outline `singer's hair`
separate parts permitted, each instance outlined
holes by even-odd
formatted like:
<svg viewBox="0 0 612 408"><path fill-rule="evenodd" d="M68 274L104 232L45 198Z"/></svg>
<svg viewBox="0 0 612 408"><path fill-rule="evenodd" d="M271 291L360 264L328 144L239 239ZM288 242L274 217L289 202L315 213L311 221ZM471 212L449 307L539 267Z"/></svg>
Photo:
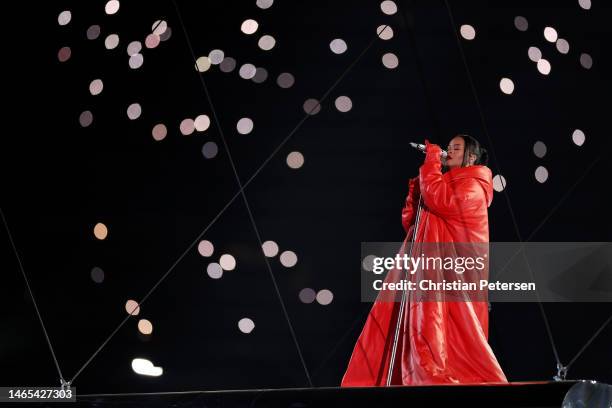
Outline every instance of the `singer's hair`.
<svg viewBox="0 0 612 408"><path fill-rule="evenodd" d="M488 154L486 149L482 147L478 141L473 137L469 135L465 134L458 134L457 137L461 137L464 141L464 155L462 163L462 167L468 166L469 160L469 156L473 154L477 157L473 164L478 165L487 165L488 161Z"/></svg>

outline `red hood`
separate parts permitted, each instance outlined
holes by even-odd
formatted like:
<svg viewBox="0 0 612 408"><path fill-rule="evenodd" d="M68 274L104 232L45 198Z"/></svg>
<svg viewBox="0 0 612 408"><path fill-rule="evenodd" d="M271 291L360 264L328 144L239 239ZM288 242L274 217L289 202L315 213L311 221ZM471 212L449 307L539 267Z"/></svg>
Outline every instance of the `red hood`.
<svg viewBox="0 0 612 408"><path fill-rule="evenodd" d="M473 178L477 180L483 189L487 200L487 206L490 206L493 198L493 191L492 172L488 167L480 165L474 165L472 166L455 168L450 170L443 175L449 181L451 181L466 178Z"/></svg>

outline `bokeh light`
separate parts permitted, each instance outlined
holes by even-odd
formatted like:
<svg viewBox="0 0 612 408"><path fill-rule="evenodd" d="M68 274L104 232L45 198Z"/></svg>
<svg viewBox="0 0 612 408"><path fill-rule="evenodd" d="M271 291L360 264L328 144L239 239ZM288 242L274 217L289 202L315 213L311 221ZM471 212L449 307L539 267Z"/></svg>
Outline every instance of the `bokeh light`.
<svg viewBox="0 0 612 408"><path fill-rule="evenodd" d="M238 132L238 133L243 134L243 135L248 134L253 130L254 126L254 125L253 121L249 118L241 118L237 123L236 127Z"/></svg>
<svg viewBox="0 0 612 408"><path fill-rule="evenodd" d="M347 45L345 41L342 39L337 38L331 41L329 46L332 52L336 54L340 54L344 53L347 49Z"/></svg>
<svg viewBox="0 0 612 408"><path fill-rule="evenodd" d="M338 111L343 112L347 112L351 110L352 108L352 100L347 96L339 96L335 101L335 106Z"/></svg>
<svg viewBox="0 0 612 408"><path fill-rule="evenodd" d="M135 316L139 314L140 312L140 308L138 302L134 300L131 299L127 301L125 305L125 309L128 315L132 315Z"/></svg>
<svg viewBox="0 0 612 408"><path fill-rule="evenodd" d="M380 7L383 13L388 15L392 15L396 13L398 9L396 4L394 1L388 0L384 0L386 1L381 2Z"/></svg>
<svg viewBox="0 0 612 408"><path fill-rule="evenodd" d="M132 55L129 60L129 64L130 68L135 69L137 69L141 67L144 61L144 58L142 54L138 53L133 55Z"/></svg>
<svg viewBox="0 0 612 408"><path fill-rule="evenodd" d="M500 86L499 84L501 91L505 94L512 94L514 90L514 84L512 80L504 77L500 81Z"/></svg>
<svg viewBox="0 0 612 408"><path fill-rule="evenodd" d="M207 240L203 240L199 242L198 247L198 253L204 257L209 257L213 254L214 250L214 245L209 241Z"/></svg>
<svg viewBox="0 0 612 408"><path fill-rule="evenodd" d="M101 93L103 89L103 81L100 79L95 79L90 83L89 88L91 95L97 95Z"/></svg>
<svg viewBox="0 0 612 408"><path fill-rule="evenodd" d="M531 46L530 48L529 46L528 53L529 59L536 63L542 58L542 54L539 48L537 47Z"/></svg>
<svg viewBox="0 0 612 408"><path fill-rule="evenodd" d="M140 358L136 358L132 360L131 365L134 372L141 375L157 377L163 375L163 369L160 367L154 366L152 362L146 359Z"/></svg>
<svg viewBox="0 0 612 408"><path fill-rule="evenodd" d="M105 8L105 13L109 15L111 15L116 14L119 10L120 6L120 2L117 0L111 0L106 3Z"/></svg>
<svg viewBox="0 0 612 408"><path fill-rule="evenodd" d="M549 74L551 70L551 66L548 60L541 58L537 63L537 67L538 71L544 75L548 75Z"/></svg>
<svg viewBox="0 0 612 408"><path fill-rule="evenodd" d="M578 2L580 7L586 10L589 10L591 7L591 0L579 0Z"/></svg>
<svg viewBox="0 0 612 408"><path fill-rule="evenodd" d="M225 57L225 55L223 51L219 49L215 49L210 52L208 56L210 60L212 65L217 65L222 63Z"/></svg>
<svg viewBox="0 0 612 408"><path fill-rule="evenodd" d="M333 300L333 294L330 290L326 289L321 289L316 295L316 299L319 304L324 305L329 305Z"/></svg>
<svg viewBox="0 0 612 408"><path fill-rule="evenodd" d="M305 101L303 105L303 108L306 113L310 115L314 115L320 112L321 108L321 104L320 106L318 99L310 98Z"/></svg>
<svg viewBox="0 0 612 408"><path fill-rule="evenodd" d="M543 166L539 166L535 171L535 176L536 180L540 183L543 183L547 181L549 174L547 169Z"/></svg>
<svg viewBox="0 0 612 408"><path fill-rule="evenodd" d="M96 283L101 283L103 282L105 278L105 274L103 270L99 267L93 267L90 274L91 275L91 279Z"/></svg>
<svg viewBox="0 0 612 408"><path fill-rule="evenodd" d="M197 116L195 120L194 121L194 127L196 131L201 132L205 131L209 128L211 121L210 123L210 118L205 114L200 114L202 115Z"/></svg>
<svg viewBox="0 0 612 408"><path fill-rule="evenodd" d="M298 260L297 255L292 251L288 250L281 253L280 257L280 261L282 265L288 268L296 265Z"/></svg>
<svg viewBox="0 0 612 408"><path fill-rule="evenodd" d="M476 32L473 26L466 24L465 24L460 27L460 33L463 38L467 40L472 40L476 37Z"/></svg>
<svg viewBox="0 0 612 408"><path fill-rule="evenodd" d="M242 318L238 323L239 330L243 333L247 334L252 332L255 326L254 321L249 318Z"/></svg>
<svg viewBox="0 0 612 408"><path fill-rule="evenodd" d="M257 0L256 3L257 7L258 7L262 9L267 9L273 5L273 1L275 0Z"/></svg>
<svg viewBox="0 0 612 408"><path fill-rule="evenodd" d="M105 48L109 50L114 49L119 45L119 40L120 42L119 36L116 34L109 34L105 39Z"/></svg>
<svg viewBox="0 0 612 408"><path fill-rule="evenodd" d="M150 33L145 39L145 46L150 49L156 48L160 43L161 41L160 36L156 34Z"/></svg>
<svg viewBox="0 0 612 408"><path fill-rule="evenodd" d="M140 319L137 325L139 332L143 334L144 335L148 335L152 334L153 329L153 325L152 324L149 320L145 319Z"/></svg>
<svg viewBox="0 0 612 408"><path fill-rule="evenodd" d="M500 192L504 190L507 185L505 177L501 175L495 175L493 178L493 187L495 191Z"/></svg>
<svg viewBox="0 0 612 408"><path fill-rule="evenodd" d="M573 131L572 136L572 141L578 146L582 146L584 143L586 139L585 133L581 130L577 129Z"/></svg>
<svg viewBox="0 0 612 408"><path fill-rule="evenodd" d="M588 54L586 53L582 53L580 56L580 63L584 69L590 69L592 66L593 62L592 57Z"/></svg>
<svg viewBox="0 0 612 408"><path fill-rule="evenodd" d="M537 141L534 145L533 147L533 151L535 155L539 158L543 158L546 155L547 149L546 145L542 142L541 141Z"/></svg>
<svg viewBox="0 0 612 408"><path fill-rule="evenodd" d="M514 20L514 24L517 30L522 31L527 31L528 27L528 22L526 18L522 16L516 16Z"/></svg>
<svg viewBox="0 0 612 408"><path fill-rule="evenodd" d="M213 262L214 263L210 263L207 267L207 273L210 278L215 279L219 279L222 277L223 273L223 269L220 264Z"/></svg>
<svg viewBox="0 0 612 408"><path fill-rule="evenodd" d="M259 39L258 44L259 48L266 51L270 50L275 46L276 42L276 40L270 35L264 35Z"/></svg>
<svg viewBox="0 0 612 408"><path fill-rule="evenodd" d="M261 67L258 67L254 76L252 79L255 83L262 83L267 79L268 75L268 73L266 69Z"/></svg>
<svg viewBox="0 0 612 408"><path fill-rule="evenodd" d="M194 120L190 118L187 118L182 120L179 126L180 131L182 135L186 135L184 136L190 135L194 132L195 128Z"/></svg>
<svg viewBox="0 0 612 408"><path fill-rule="evenodd" d="M278 76L277 81L278 86L285 89L289 88L293 86L295 82L295 79L293 75L285 72L286 73L282 73Z"/></svg>
<svg viewBox="0 0 612 408"><path fill-rule="evenodd" d="M382 62L385 67L390 69L394 69L399 65L399 61L397 56L395 54L391 53L387 53L382 56Z"/></svg>
<svg viewBox="0 0 612 408"><path fill-rule="evenodd" d="M92 25L87 29L86 34L87 39L92 40L94 40L98 38L101 32L101 29L99 25Z"/></svg>
<svg viewBox="0 0 612 408"><path fill-rule="evenodd" d="M154 140L159 141L163 140L167 135L167 128L164 124L160 123L154 126L152 130L152 135L154 139Z"/></svg>
<svg viewBox="0 0 612 408"><path fill-rule="evenodd" d="M552 43L556 42L558 38L558 34L557 32L554 28L550 27L545 27L544 32L544 36L546 40Z"/></svg>
<svg viewBox="0 0 612 408"><path fill-rule="evenodd" d="M223 254L220 258L219 263L221 266L223 270L228 271L234 270L236 266L236 261L234 257L232 255L228 254Z"/></svg>
<svg viewBox="0 0 612 408"><path fill-rule="evenodd" d="M94 232L94 236L99 240L103 240L107 238L108 234L108 230L107 226L103 223L100 222L95 224L93 231Z"/></svg>
<svg viewBox="0 0 612 408"><path fill-rule="evenodd" d="M300 301L306 304L309 304L314 302L316 297L316 292L311 288L303 288L299 293L299 297Z"/></svg>
<svg viewBox="0 0 612 408"><path fill-rule="evenodd" d="M218 153L218 147L216 143L211 141L209 141L204 144L202 148L202 152L203 156L207 159L211 159L215 157Z"/></svg>
<svg viewBox="0 0 612 408"><path fill-rule="evenodd" d="M393 34L393 29L388 25L380 25L377 29L376 31L379 38L383 40L388 40L392 38L393 38L394 32Z"/></svg>
<svg viewBox="0 0 612 408"><path fill-rule="evenodd" d="M60 62L64 62L71 58L71 48L67 46L63 46L58 52L58 59Z"/></svg>
<svg viewBox="0 0 612 408"><path fill-rule="evenodd" d="M79 117L79 122L82 127L87 127L91 125L93 121L93 115L91 111L87 110L81 113Z"/></svg>
<svg viewBox="0 0 612 408"><path fill-rule="evenodd" d="M262 249L266 257L273 257L277 255L279 251L279 248L276 242L269 240L265 241L262 245Z"/></svg>
<svg viewBox="0 0 612 408"><path fill-rule="evenodd" d="M295 151L294 151L289 153L286 159L287 164L290 168L294 169L298 169L302 167L304 163L304 157L301 152Z"/></svg>
<svg viewBox="0 0 612 408"><path fill-rule="evenodd" d="M242 65L239 70L239 74L241 78L246 79L251 79L255 76L256 72L256 67L252 64L248 63Z"/></svg>
<svg viewBox="0 0 612 408"><path fill-rule="evenodd" d="M559 52L563 54L567 54L569 51L570 46L567 40L560 38L556 41L556 47Z"/></svg>
<svg viewBox="0 0 612 408"><path fill-rule="evenodd" d="M63 10L58 16L58 23L60 26L64 26L70 23L72 15L71 16L71 11L67 10Z"/></svg>
<svg viewBox="0 0 612 408"><path fill-rule="evenodd" d="M235 68L237 64L236 60L233 58L229 57L225 57L221 63L220 64L220 70L223 72L227 73L232 72Z"/></svg>
<svg viewBox="0 0 612 408"><path fill-rule="evenodd" d="M138 103L133 103L128 106L127 111L127 115L130 120L134 120L139 118L141 116L142 112L142 108L140 104Z"/></svg>
<svg viewBox="0 0 612 408"><path fill-rule="evenodd" d="M206 72L211 66L211 61L209 57L207 56L202 56L198 58L197 58L195 66L196 66L196 70L199 72Z"/></svg>
<svg viewBox="0 0 612 408"><path fill-rule="evenodd" d="M249 35L253 34L257 31L258 27L258 23L255 20L251 19L247 19L242 23L241 27L241 31L245 34Z"/></svg>

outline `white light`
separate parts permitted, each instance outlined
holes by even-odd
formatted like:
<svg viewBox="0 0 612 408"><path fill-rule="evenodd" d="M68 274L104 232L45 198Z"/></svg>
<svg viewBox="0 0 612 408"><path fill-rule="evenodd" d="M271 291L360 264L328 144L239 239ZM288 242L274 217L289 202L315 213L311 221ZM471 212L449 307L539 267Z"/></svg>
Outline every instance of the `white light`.
<svg viewBox="0 0 612 408"><path fill-rule="evenodd" d="M383 40L388 40L392 38L393 36L393 32L392 28L388 25L382 25L378 27L376 31L378 36Z"/></svg>
<svg viewBox="0 0 612 408"><path fill-rule="evenodd" d="M331 303L333 299L333 294L330 290L326 289L322 289L324 290L321 290L317 293L316 298L317 302L322 305L327 305Z"/></svg>
<svg viewBox="0 0 612 408"><path fill-rule="evenodd" d="M120 2L117 0L111 0L107 2L105 6L105 10L106 14L111 15L116 14L118 11L120 7Z"/></svg>
<svg viewBox="0 0 612 408"><path fill-rule="evenodd" d="M580 64L586 69L590 69L592 66L593 62L592 58L589 54L585 53L582 53L580 56Z"/></svg>
<svg viewBox="0 0 612 408"><path fill-rule="evenodd" d="M91 95L98 95L102 92L103 88L103 81L100 79L95 79L90 83L89 88Z"/></svg>
<svg viewBox="0 0 612 408"><path fill-rule="evenodd" d="M579 0L578 2L580 7L586 10L589 10L591 7L591 0Z"/></svg>
<svg viewBox="0 0 612 408"><path fill-rule="evenodd" d="M291 267L295 266L297 263L297 255L292 251L285 251L281 253L280 257L280 261L282 265L288 268Z"/></svg>
<svg viewBox="0 0 612 408"><path fill-rule="evenodd" d="M382 2L381 3L380 8L384 14L391 15L395 14L398 11L397 6L395 2L390 0L386 0Z"/></svg>
<svg viewBox="0 0 612 408"><path fill-rule="evenodd" d="M502 175L497 175L493 177L493 187L495 191L500 192L504 190L506 186L507 185L506 180Z"/></svg>
<svg viewBox="0 0 612 408"><path fill-rule="evenodd" d="M569 51L570 46L567 40L560 38L556 41L556 47L559 52L563 54L567 54Z"/></svg>
<svg viewBox="0 0 612 408"><path fill-rule="evenodd" d="M179 129L182 135L186 135L184 136L190 135L194 132L195 128L195 125L193 119L187 118L183 120L182 120L179 126Z"/></svg>
<svg viewBox="0 0 612 408"><path fill-rule="evenodd" d="M551 66L547 59L541 58L537 63L537 68L539 72L545 75L549 74L551 70Z"/></svg>
<svg viewBox="0 0 612 408"><path fill-rule="evenodd" d="M512 80L504 77L500 81L500 88L503 93L508 94L512 94L514 90L514 84Z"/></svg>
<svg viewBox="0 0 612 408"><path fill-rule="evenodd" d="M140 358L134 358L131 365L134 372L141 375L151 376L155 376L155 377L163 375L163 368L154 366L152 362L146 359Z"/></svg>
<svg viewBox="0 0 612 408"><path fill-rule="evenodd" d="M350 111L352 108L352 102L350 98L346 96L339 96L335 101L335 106L338 110L339 111L344 113Z"/></svg>
<svg viewBox="0 0 612 408"><path fill-rule="evenodd" d="M582 146L584 143L586 138L584 132L579 129L575 129L572 135L572 139L574 143L578 146Z"/></svg>
<svg viewBox="0 0 612 408"><path fill-rule="evenodd" d="M301 152L295 151L290 153L289 153L286 159L287 164L290 168L294 169L298 169L302 167L304 163L304 157Z"/></svg>
<svg viewBox="0 0 612 408"><path fill-rule="evenodd" d="M129 56L132 56L138 53L142 50L142 45L140 41L133 41L128 44L127 48L127 52Z"/></svg>
<svg viewBox="0 0 612 408"><path fill-rule="evenodd" d="M341 39L335 39L331 41L329 46L330 46L331 51L336 54L340 54L344 53L347 49L347 45L345 41Z"/></svg>
<svg viewBox="0 0 612 408"><path fill-rule="evenodd" d="M165 20L158 20L153 23L153 24L151 28L153 34L159 35L160 36L166 32L167 28L168 28L167 23Z"/></svg>
<svg viewBox="0 0 612 408"><path fill-rule="evenodd" d="M116 34L111 34L106 37L105 42L105 46L108 50L113 49L117 47L119 43L119 36Z"/></svg>
<svg viewBox="0 0 612 408"><path fill-rule="evenodd" d="M213 279L218 279L222 277L223 273L223 268L217 263L210 263L207 267L207 274Z"/></svg>
<svg viewBox="0 0 612 408"><path fill-rule="evenodd" d="M258 24L255 20L251 19L247 19L242 23L241 27L241 31L244 33L248 35L252 34L256 32L258 28Z"/></svg>
<svg viewBox="0 0 612 408"><path fill-rule="evenodd" d="M536 63L542 58L542 54L539 48L532 46L528 48L528 55L531 61L536 62Z"/></svg>
<svg viewBox="0 0 612 408"><path fill-rule="evenodd" d="M249 318L242 318L238 323L239 330L244 333L246 334L251 333L255 326L254 321Z"/></svg>
<svg viewBox="0 0 612 408"><path fill-rule="evenodd" d="M127 109L127 115L130 120L134 120L140 117L142 110L141 105L137 103L132 103L134 104L129 105Z"/></svg>
<svg viewBox="0 0 612 408"><path fill-rule="evenodd" d="M475 37L476 33L474 27L470 25L465 24L460 27L460 32L462 37L467 40L473 40Z"/></svg>
<svg viewBox="0 0 612 408"><path fill-rule="evenodd" d="M195 67L198 72L205 72L210 68L211 64L211 59L207 56L200 56L196 61Z"/></svg>
<svg viewBox="0 0 612 408"><path fill-rule="evenodd" d="M138 53L133 55L132 55L129 60L129 64L130 68L135 69L140 68L144 62L144 58L142 54Z"/></svg>
<svg viewBox="0 0 612 408"><path fill-rule="evenodd" d="M141 319L138 323L137 327L140 332L141 333L145 335L149 335L151 334L153 330L153 326L151 322L149 320L145 319Z"/></svg>
<svg viewBox="0 0 612 408"><path fill-rule="evenodd" d="M236 261L234 257L229 254L225 254L220 257L219 263L221 266L223 270L228 271L234 270L236 266Z"/></svg>
<svg viewBox="0 0 612 408"><path fill-rule="evenodd" d="M251 79L255 76L256 72L256 68L253 64L247 63L248 64L243 64L240 69L239 72L240 77L244 79Z"/></svg>
<svg viewBox="0 0 612 408"><path fill-rule="evenodd" d="M237 129L238 133L245 135L250 133L253 129L254 125L253 121L249 118L241 118L237 123Z"/></svg>
<svg viewBox="0 0 612 408"><path fill-rule="evenodd" d="M545 27L544 32L544 36L546 40L553 43L557 41L558 36L557 32L554 28L550 27Z"/></svg>
<svg viewBox="0 0 612 408"><path fill-rule="evenodd" d="M64 26L70 23L71 19L71 12L68 10L64 10L66 11L62 11L58 16L58 23L60 26Z"/></svg>
<svg viewBox="0 0 612 408"><path fill-rule="evenodd" d="M210 52L208 56L210 60L213 65L217 65L221 63L223 60L225 56L223 51L218 49L215 49Z"/></svg>
<svg viewBox="0 0 612 408"><path fill-rule="evenodd" d="M399 61L397 56L395 54L391 53L387 53L382 56L382 62L385 67L390 69L394 69L399 65Z"/></svg>
<svg viewBox="0 0 612 408"><path fill-rule="evenodd" d="M263 50L267 51L272 49L275 45L276 44L276 40L272 36L268 35L265 35L260 38L258 42L258 46Z"/></svg>
<svg viewBox="0 0 612 408"><path fill-rule="evenodd" d="M214 246L211 241L205 240L203 240L199 242L198 247L198 251L201 256L205 257L209 257L213 254L214 250Z"/></svg>
<svg viewBox="0 0 612 408"><path fill-rule="evenodd" d="M134 300L131 300L131 299L126 302L125 307L127 313L134 316L139 314L140 310L138 303Z"/></svg>
<svg viewBox="0 0 612 408"><path fill-rule="evenodd" d="M273 2L273 0L257 0L256 3L257 6L262 9L267 9L272 6Z"/></svg>
<svg viewBox="0 0 612 408"><path fill-rule="evenodd" d="M207 115L203 114L198 116L195 118L194 122L195 131L202 132L208 129L210 125L210 119Z"/></svg>
<svg viewBox="0 0 612 408"><path fill-rule="evenodd" d="M522 16L516 16L514 20L514 24L516 28L520 31L526 31L528 28L528 22L526 18Z"/></svg>
<svg viewBox="0 0 612 408"><path fill-rule="evenodd" d="M262 245L262 249L266 257L273 257L277 255L279 251L279 248L276 242L268 240L269 241L265 241Z"/></svg>
<svg viewBox="0 0 612 408"><path fill-rule="evenodd" d="M535 177L538 182L543 183L547 181L548 177L548 171L545 167L541 166L539 166L535 171Z"/></svg>

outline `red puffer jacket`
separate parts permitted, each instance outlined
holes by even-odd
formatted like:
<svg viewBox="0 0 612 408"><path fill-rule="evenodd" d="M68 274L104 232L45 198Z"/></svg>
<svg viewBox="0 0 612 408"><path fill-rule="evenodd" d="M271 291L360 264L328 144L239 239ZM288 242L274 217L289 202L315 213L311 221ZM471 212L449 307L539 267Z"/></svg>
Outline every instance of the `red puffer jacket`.
<svg viewBox="0 0 612 408"><path fill-rule="evenodd" d="M485 301L457 302L429 301L416 301L409 297L405 305L391 384L400 385L423 385L427 384L508 382L488 342L488 305ZM409 181L409 192L402 214L402 222L407 234L403 247L411 240L420 196L423 204L414 243L487 243L489 238L487 210L493 198L492 176L489 168L478 165L452 169L442 175L439 146L426 143L426 159L420 168L419 177ZM386 301L379 295L370 312L353 352L340 386L382 386L386 384L400 303ZM396 280L402 276L395 271L388 272L387 280Z"/></svg>

